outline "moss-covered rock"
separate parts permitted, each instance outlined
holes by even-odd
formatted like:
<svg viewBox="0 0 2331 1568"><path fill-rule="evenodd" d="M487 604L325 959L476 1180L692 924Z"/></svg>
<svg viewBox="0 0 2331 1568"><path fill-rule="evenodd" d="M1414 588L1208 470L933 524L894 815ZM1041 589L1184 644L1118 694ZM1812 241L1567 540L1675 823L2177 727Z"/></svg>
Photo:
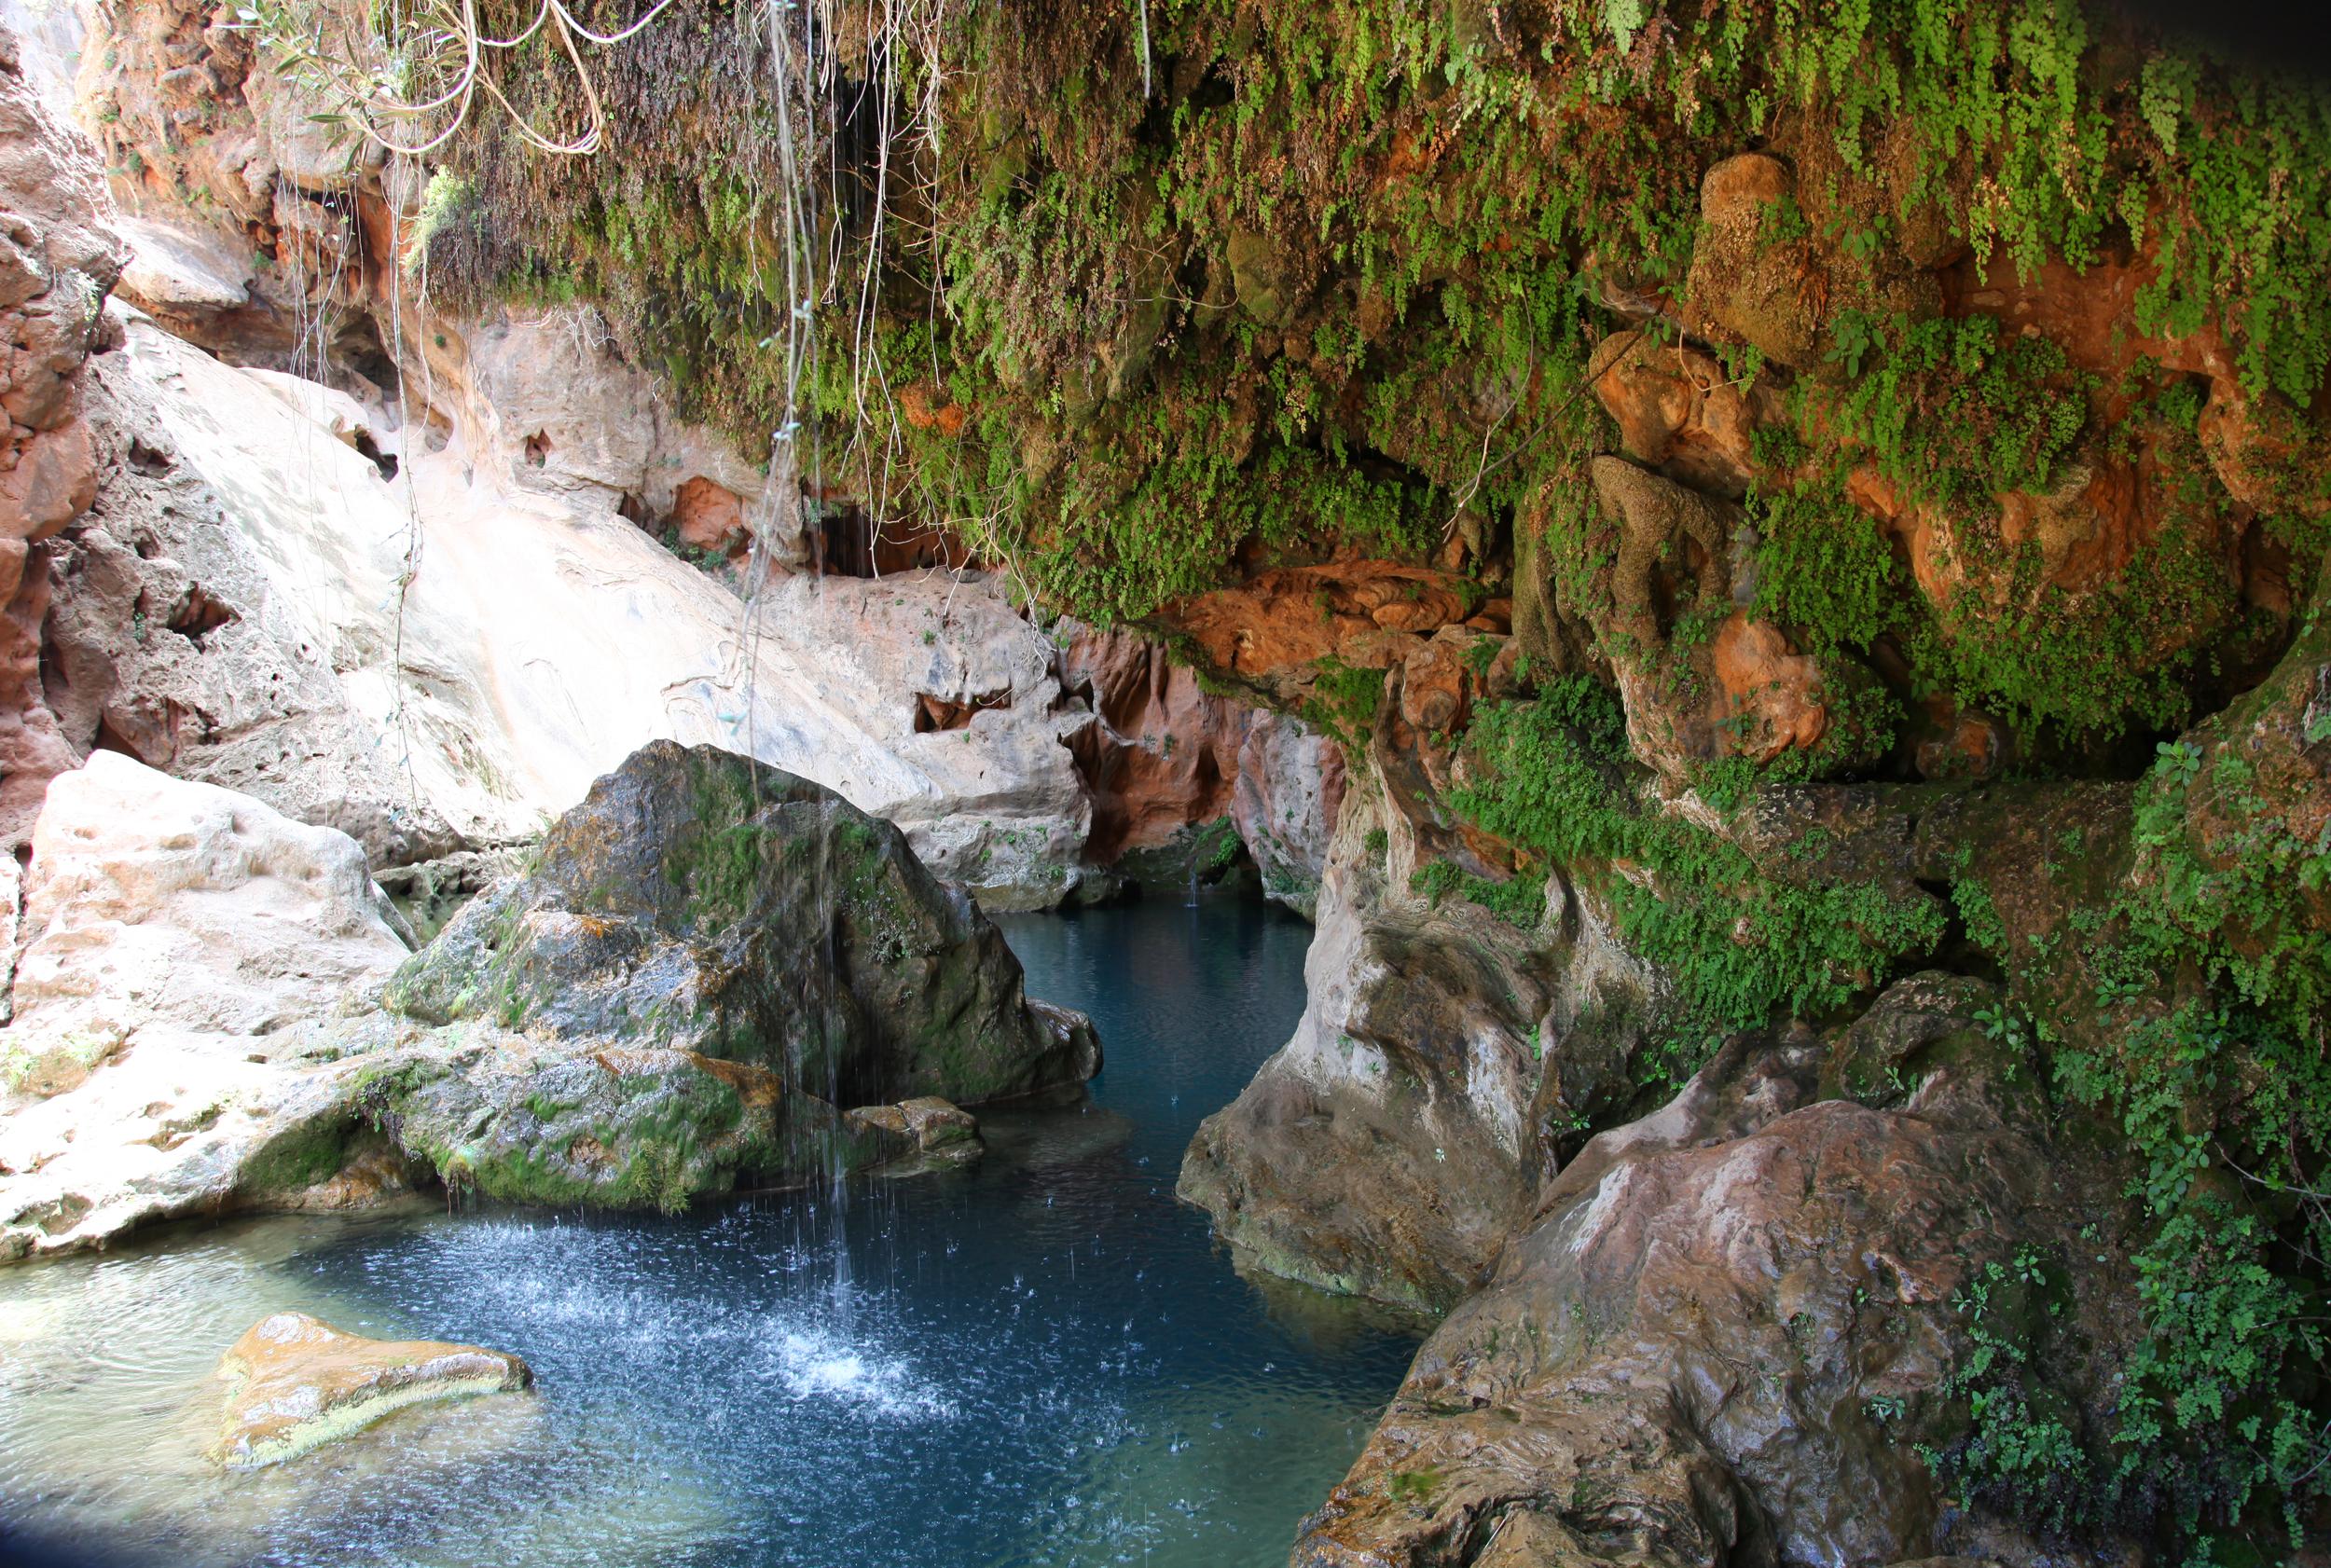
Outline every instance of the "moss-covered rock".
<svg viewBox="0 0 2331 1568"><path fill-rule="evenodd" d="M476 1020L566 1042L661 1048L763 1067L829 1103L890 1102L926 1093L972 1104L1080 1082L1098 1067L1097 1043L1082 1017L1033 1009L1024 996L1020 968L997 928L966 897L928 874L895 827L865 815L826 789L718 749L655 742L634 754L545 834L535 867L475 901L391 981L388 1006L426 1024Z"/></svg>

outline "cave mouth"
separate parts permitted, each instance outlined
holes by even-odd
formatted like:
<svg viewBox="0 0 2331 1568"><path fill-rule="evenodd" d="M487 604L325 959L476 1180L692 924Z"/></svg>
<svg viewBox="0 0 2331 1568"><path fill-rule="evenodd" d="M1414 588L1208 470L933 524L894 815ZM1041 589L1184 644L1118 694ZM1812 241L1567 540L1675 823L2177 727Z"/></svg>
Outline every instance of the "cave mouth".
<svg viewBox="0 0 2331 1568"><path fill-rule="evenodd" d="M944 529L884 518L859 504L826 502L812 507L815 523L811 542L821 573L867 579L917 571L973 569L977 564L970 550Z"/></svg>

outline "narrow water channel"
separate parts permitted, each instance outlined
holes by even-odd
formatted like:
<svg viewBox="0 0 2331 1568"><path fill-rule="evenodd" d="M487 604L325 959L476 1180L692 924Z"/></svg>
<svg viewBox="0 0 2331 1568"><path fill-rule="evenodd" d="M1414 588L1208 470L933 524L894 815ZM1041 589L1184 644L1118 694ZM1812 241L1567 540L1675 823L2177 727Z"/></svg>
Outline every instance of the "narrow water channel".
<svg viewBox="0 0 2331 1568"><path fill-rule="evenodd" d="M1359 1305L1242 1277L1171 1191L1182 1148L1201 1117L1231 1099L1296 1023L1309 928L1264 907L1208 899L1007 920L1033 995L1092 1012L1109 1058L1083 1107L986 1116L989 1157L970 1172L725 1204L670 1219L409 1209L364 1218L280 1218L172 1232L107 1256L0 1271L0 1517L169 1562L300 1564L762 1565L883 1568L1124 1563L1283 1564L1297 1521L1344 1472L1414 1350L1414 1333ZM220 1352L261 1314L293 1306L367 1335L473 1341L521 1353L537 1370L538 1396L402 1412L365 1437L272 1471L227 1478L200 1459L218 1404L209 1374Z"/></svg>

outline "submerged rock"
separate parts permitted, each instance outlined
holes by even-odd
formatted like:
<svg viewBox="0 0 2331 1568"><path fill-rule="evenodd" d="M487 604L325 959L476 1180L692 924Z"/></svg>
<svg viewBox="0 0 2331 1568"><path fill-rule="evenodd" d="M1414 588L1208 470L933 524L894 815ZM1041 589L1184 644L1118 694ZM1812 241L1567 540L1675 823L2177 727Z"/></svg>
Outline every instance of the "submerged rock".
<svg viewBox="0 0 2331 1568"><path fill-rule="evenodd" d="M291 1461L411 1405L527 1390L533 1383L531 1369L517 1355L472 1345L420 1341L383 1341L351 1335L302 1312L283 1312L269 1316L247 1331L223 1357L215 1375L228 1385L225 1410L210 1456L229 1469L254 1469Z"/></svg>
<svg viewBox="0 0 2331 1568"><path fill-rule="evenodd" d="M1098 1046L1087 1020L1026 1001L1020 968L994 924L962 893L936 881L914 856L902 832L818 785L718 749L655 741L635 753L546 833L536 868L469 904L388 986L391 1008L430 1025L476 1019L567 1042L647 1044L767 1067L832 1103L890 1101L924 1093L973 1103L1082 1082L1098 1068Z"/></svg>
<svg viewBox="0 0 2331 1568"><path fill-rule="evenodd" d="M890 1106L868 1106L850 1110L843 1120L850 1127L898 1151L885 1162L887 1175L906 1175L971 1162L986 1152L976 1118L940 1096L919 1096Z"/></svg>

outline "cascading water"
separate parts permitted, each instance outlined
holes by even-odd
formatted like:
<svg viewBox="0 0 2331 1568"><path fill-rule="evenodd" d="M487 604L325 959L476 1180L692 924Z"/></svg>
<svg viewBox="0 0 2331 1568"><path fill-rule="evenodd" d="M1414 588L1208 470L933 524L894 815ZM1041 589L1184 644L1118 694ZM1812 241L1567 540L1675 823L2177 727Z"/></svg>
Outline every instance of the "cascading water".
<svg viewBox="0 0 2331 1568"><path fill-rule="evenodd" d="M1355 1455L1414 1348L1409 1330L1353 1303L1240 1277L1171 1186L1197 1118L1234 1096L1300 1011L1306 927L1251 904L1212 900L1202 922L1170 901L1005 922L1035 995L1092 1011L1110 1055L1085 1106L982 1115L989 1155L966 1172L767 1195L670 1217L447 1213L432 1204L373 1218L290 1217L160 1235L101 1258L11 1269L0 1292L0 1517L191 1563L890 1568L894 1565L1282 1564L1295 1527ZM227 1477L200 1457L219 1401L210 1369L251 1321L279 1308L304 1308L359 1333L472 1340L525 1355L540 1380L535 1396L403 1411L371 1432L277 1470Z"/></svg>

